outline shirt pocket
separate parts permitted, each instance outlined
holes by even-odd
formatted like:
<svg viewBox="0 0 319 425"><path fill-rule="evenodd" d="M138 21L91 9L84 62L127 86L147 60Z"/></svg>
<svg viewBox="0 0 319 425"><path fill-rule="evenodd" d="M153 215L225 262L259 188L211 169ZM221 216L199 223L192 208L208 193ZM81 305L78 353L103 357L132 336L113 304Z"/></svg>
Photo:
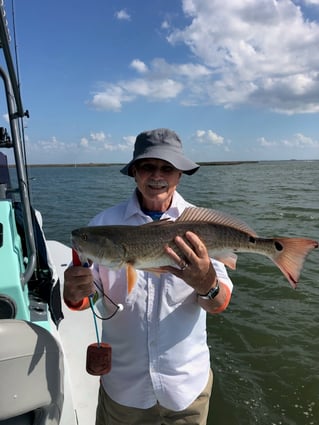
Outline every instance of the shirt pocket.
<svg viewBox="0 0 319 425"><path fill-rule="evenodd" d="M164 291L167 301L168 305L172 306L179 304L186 304L195 303L197 296L195 290L184 282L183 280L172 275L165 274L164 277L165 281L164 286Z"/></svg>

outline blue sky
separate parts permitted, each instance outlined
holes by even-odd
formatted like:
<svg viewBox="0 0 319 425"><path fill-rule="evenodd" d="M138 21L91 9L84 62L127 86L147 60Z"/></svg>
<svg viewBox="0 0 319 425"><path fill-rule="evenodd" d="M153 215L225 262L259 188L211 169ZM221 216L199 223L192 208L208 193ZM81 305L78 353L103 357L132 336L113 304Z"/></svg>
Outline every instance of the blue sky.
<svg viewBox="0 0 319 425"><path fill-rule="evenodd" d="M278 159L319 159L319 0L96 0L58 0L54 1L32 0L15 0L16 33L22 96L25 109L30 110L30 119L25 121L27 157L30 163L123 162L130 160L136 135L141 131L161 127L172 128L181 136L186 154L197 161L269 160ZM0 125L7 125L5 105L0 103ZM11 27L11 0L6 3L8 22Z"/></svg>

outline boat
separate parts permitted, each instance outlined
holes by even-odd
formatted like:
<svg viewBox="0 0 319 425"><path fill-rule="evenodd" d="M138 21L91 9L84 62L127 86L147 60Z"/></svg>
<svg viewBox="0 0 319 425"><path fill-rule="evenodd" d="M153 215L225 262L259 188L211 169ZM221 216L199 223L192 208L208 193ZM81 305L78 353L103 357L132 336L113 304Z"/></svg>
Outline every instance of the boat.
<svg viewBox="0 0 319 425"><path fill-rule="evenodd" d="M79 313L70 311L63 304L61 297L63 286L63 272L73 258L71 248L57 241L47 240L43 231L41 213L33 208L25 149L23 121L29 117L29 112L23 108L17 71L14 63L8 25L3 0L0 4L0 75L3 85L3 95L8 111L8 128L0 127L0 346L0 425L86 425L94 423L99 381L98 377L89 375L86 371L86 347L96 339L92 315L90 310ZM7 152L13 159L13 164L9 164Z"/></svg>

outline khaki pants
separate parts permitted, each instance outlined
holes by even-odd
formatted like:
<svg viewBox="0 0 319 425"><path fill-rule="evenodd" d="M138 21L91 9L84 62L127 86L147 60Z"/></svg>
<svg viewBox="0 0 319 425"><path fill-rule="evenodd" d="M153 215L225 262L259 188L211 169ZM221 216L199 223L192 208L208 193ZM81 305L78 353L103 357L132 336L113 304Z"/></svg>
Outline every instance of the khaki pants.
<svg viewBox="0 0 319 425"><path fill-rule="evenodd" d="M211 370L208 382L205 389L191 405L184 410L176 412L165 408L157 404L148 409L142 409L124 406L117 403L110 398L105 392L102 386L100 386L98 404L96 416L96 421L95 425L206 425L213 380L213 374Z"/></svg>

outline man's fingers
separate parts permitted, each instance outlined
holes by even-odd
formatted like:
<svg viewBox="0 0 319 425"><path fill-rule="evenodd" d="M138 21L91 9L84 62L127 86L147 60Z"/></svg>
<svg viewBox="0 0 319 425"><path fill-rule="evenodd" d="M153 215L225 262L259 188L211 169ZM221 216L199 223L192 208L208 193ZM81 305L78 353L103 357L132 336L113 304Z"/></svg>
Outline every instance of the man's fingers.
<svg viewBox="0 0 319 425"><path fill-rule="evenodd" d="M189 231L185 233L188 240L191 244L192 245L197 256L201 258L208 256L207 250L204 244L198 236L194 233L190 231Z"/></svg>

